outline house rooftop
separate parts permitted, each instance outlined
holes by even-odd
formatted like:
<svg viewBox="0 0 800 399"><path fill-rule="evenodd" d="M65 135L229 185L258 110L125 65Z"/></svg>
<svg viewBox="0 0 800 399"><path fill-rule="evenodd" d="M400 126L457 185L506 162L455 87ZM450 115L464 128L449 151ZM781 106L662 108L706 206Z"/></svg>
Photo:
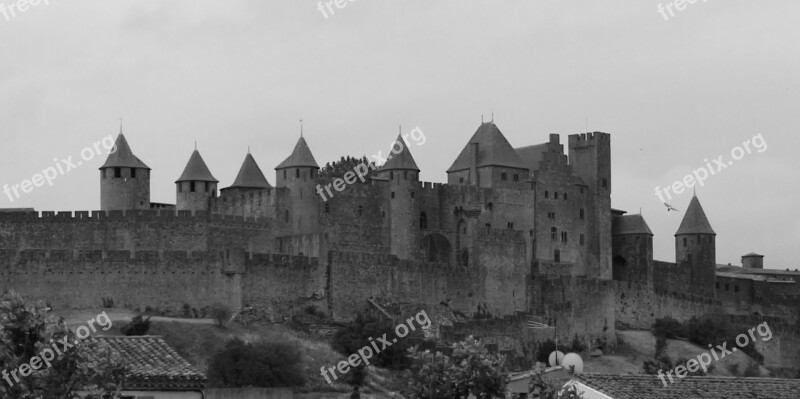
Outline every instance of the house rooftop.
<svg viewBox="0 0 800 399"><path fill-rule="evenodd" d="M800 395L800 379L756 378L730 377L688 376L684 378L673 377L676 381L672 384L665 376L666 388L657 375L623 375L601 374L584 374L577 377L577 381L613 399L748 399L759 398L782 399L797 399Z"/></svg>

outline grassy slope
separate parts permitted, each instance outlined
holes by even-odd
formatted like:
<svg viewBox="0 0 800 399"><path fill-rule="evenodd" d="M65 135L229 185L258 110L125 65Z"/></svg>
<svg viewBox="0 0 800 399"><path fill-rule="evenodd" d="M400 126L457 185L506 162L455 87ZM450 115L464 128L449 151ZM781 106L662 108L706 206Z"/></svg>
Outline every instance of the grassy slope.
<svg viewBox="0 0 800 399"><path fill-rule="evenodd" d="M643 374L643 361L654 358L655 352L655 338L650 331L618 331L617 336L619 343L615 355L607 355L595 358L585 358L585 372L597 373ZM744 371L752 360L749 356L741 352L736 352L712 363L713 367L708 374L714 376L736 376L729 370L734 364L738 364L738 369L740 373ZM668 339L667 354L674 362L681 358L688 359L696 358L699 354L710 350L706 347L702 347L686 341ZM761 366L762 376L767 376L770 372ZM727 349L731 349L729 344Z"/></svg>

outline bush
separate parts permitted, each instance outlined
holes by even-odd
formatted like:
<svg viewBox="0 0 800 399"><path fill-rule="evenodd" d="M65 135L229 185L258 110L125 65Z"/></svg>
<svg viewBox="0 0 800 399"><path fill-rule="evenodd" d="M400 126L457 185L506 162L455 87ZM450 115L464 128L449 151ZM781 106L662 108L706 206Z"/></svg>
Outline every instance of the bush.
<svg viewBox="0 0 800 399"><path fill-rule="evenodd" d="M217 326L224 327L226 323L230 320L233 315L233 310L229 307L223 304L217 303L211 306L210 314L211 318L216 322Z"/></svg>
<svg viewBox="0 0 800 399"><path fill-rule="evenodd" d="M224 388L251 387L292 387L301 386L306 382L305 373L302 367L302 355L297 346L284 342L269 342L247 343L237 338L228 342L223 350L217 353L211 360L208 373L209 385L213 387Z"/></svg>
<svg viewBox="0 0 800 399"><path fill-rule="evenodd" d="M394 326L391 320L380 321L376 318L358 314L356 320L337 332L333 340L333 348L344 356L348 356L369 345L369 338L375 339L384 335L392 336ZM371 363L377 366L393 369L404 369L411 364L407 354L410 344L409 340L410 335L392 344L373 357Z"/></svg>
<svg viewBox="0 0 800 399"><path fill-rule="evenodd" d="M658 337L658 336L662 336L667 338L674 339L678 337L682 337L686 336L684 326L680 322L675 319L668 317L657 319L656 320L652 327L653 334Z"/></svg>
<svg viewBox="0 0 800 399"><path fill-rule="evenodd" d="M708 317L699 318L693 317L686 323L686 333L689 340L694 343L701 346L706 346L709 344L717 345L727 341L730 336L728 332L730 329L725 321L718 321Z"/></svg>
<svg viewBox="0 0 800 399"><path fill-rule="evenodd" d="M140 336L147 335L151 326L150 317L144 320L144 316L140 314L136 316L127 324L121 327L121 331L124 335L129 336Z"/></svg>

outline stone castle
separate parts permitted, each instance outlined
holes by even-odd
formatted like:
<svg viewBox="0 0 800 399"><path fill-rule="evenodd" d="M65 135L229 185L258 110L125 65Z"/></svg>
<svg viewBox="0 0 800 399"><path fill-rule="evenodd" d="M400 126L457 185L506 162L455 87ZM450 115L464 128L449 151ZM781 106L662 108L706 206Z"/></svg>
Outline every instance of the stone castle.
<svg viewBox="0 0 800 399"><path fill-rule="evenodd" d="M351 158L320 168L302 134L291 154L275 167L275 186L271 185L249 152L232 184L222 189L196 149L176 182L176 204L150 202L150 168L135 155L121 132L114 151L100 168L101 210L68 212L0 211L0 289L13 288L25 295L68 308L119 306L154 309L167 314L196 316L215 302L281 317L313 304L336 319L349 319L357 311L373 305L400 312L419 307L439 315L440 334L455 336L467 331L491 338L501 349L523 353L546 336L613 346L617 326L648 328L656 318L670 316L682 320L706 314L727 315L743 323L766 318L787 332L797 323L800 273L763 269L762 255L744 255L742 267L716 265L715 234L697 197L693 198L675 235L676 264L653 260L653 234L642 216L611 208L611 135L599 132L569 135L566 150L556 133L544 143L514 148L493 122L481 124L447 170L447 184L419 181L420 171L408 146L361 180L323 201L317 189L333 182L360 161ZM541 320L556 328L543 331L524 328L529 319Z"/></svg>

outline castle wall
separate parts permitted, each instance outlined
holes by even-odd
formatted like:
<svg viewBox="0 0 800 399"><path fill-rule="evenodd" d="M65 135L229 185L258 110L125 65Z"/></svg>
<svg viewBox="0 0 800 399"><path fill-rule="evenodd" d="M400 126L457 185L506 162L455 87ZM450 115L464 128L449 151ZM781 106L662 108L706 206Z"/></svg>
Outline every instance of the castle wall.
<svg viewBox="0 0 800 399"><path fill-rule="evenodd" d="M475 242L476 265L479 265L484 292L485 302L484 310L488 315L499 316L528 311L527 294L527 281L530 270L525 260L526 250L526 244L523 232L512 230L491 230L487 232L481 230Z"/></svg>
<svg viewBox="0 0 800 399"><path fill-rule="evenodd" d="M327 285L333 316L337 318L349 318L353 316L354 310L364 308L367 298L374 297L382 302L406 303L434 307L443 302L447 304L450 309L471 315L476 313L485 298L479 296L481 282L475 272L463 267L439 263L399 260L394 255L354 253L332 251L329 256Z"/></svg>
<svg viewBox="0 0 800 399"><path fill-rule="evenodd" d="M253 254L245 259L245 270L242 281L242 302L245 307L252 307L261 312L267 312L274 315L289 315L308 304L313 303L324 309L326 306L324 302L326 278L324 267L321 267L317 258L271 254Z"/></svg>
<svg viewBox="0 0 800 399"><path fill-rule="evenodd" d="M615 317L618 324L627 328L644 329L650 329L658 318L670 317L682 322L686 321L694 316L699 317L711 313L718 313L722 308L722 303L712 298L682 293L676 293L654 289L650 286L634 282L614 281L616 299L615 303Z"/></svg>
<svg viewBox="0 0 800 399"><path fill-rule="evenodd" d="M215 254L203 252L167 251L160 254L154 251L139 251L134 254L130 251L68 250L1 250L0 255L0 289L14 289L29 300L44 300L61 309L103 307L110 299L115 306L143 310L147 307L169 314L182 315L184 304L198 311L217 302L230 304L235 288L235 275L224 273L222 260Z"/></svg>

